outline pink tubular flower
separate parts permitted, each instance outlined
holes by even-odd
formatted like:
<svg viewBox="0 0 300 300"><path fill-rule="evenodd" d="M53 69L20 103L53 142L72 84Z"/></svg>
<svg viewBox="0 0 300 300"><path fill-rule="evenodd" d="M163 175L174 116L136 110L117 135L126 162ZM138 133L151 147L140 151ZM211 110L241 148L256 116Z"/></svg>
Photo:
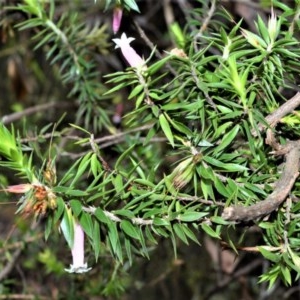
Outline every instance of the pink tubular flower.
<svg viewBox="0 0 300 300"><path fill-rule="evenodd" d="M87 263L84 263L84 232L80 224L76 222L75 224L74 222L74 238L73 245L71 251L72 252L73 264L70 265L70 269L66 269L64 270L70 273L81 273L88 272L91 268L87 268Z"/></svg>
<svg viewBox="0 0 300 300"><path fill-rule="evenodd" d="M9 186L5 189L3 190L10 193L25 193L29 191L33 186L30 184L20 184L16 185Z"/></svg>
<svg viewBox="0 0 300 300"><path fill-rule="evenodd" d="M126 34L124 32L121 36L121 39L113 39L113 41L116 45L115 49L120 48L122 53L124 57L131 67L140 68L144 67L145 66L145 62L130 45L130 43L135 39L131 37L127 38Z"/></svg>
<svg viewBox="0 0 300 300"><path fill-rule="evenodd" d="M116 6L113 11L113 19L112 26L114 34L116 34L119 30L121 23L123 12L122 8L117 6Z"/></svg>

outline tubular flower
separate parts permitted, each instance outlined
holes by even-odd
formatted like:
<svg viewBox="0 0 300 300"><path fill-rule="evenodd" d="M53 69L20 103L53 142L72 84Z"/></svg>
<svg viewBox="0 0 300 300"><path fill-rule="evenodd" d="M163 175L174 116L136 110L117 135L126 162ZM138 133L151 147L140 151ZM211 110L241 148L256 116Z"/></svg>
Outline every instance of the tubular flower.
<svg viewBox="0 0 300 300"><path fill-rule="evenodd" d="M32 189L33 187L33 185L29 184L20 184L16 185L9 186L5 189L3 190L10 193L25 193Z"/></svg>
<svg viewBox="0 0 300 300"><path fill-rule="evenodd" d="M140 68L144 67L145 66L145 62L130 45L130 43L135 39L131 37L127 37L125 33L121 34L121 38L113 39L113 42L116 44L115 49L120 48L123 55L126 60L131 67Z"/></svg>
<svg viewBox="0 0 300 300"><path fill-rule="evenodd" d="M70 265L70 269L66 269L64 270L70 273L82 273L87 272L92 268L88 268L87 263L84 263L84 232L80 224L76 222L74 224L74 238L73 245L71 250L72 254L73 264Z"/></svg>
<svg viewBox="0 0 300 300"><path fill-rule="evenodd" d="M114 34L116 34L119 30L121 23L123 12L122 8L121 8L117 6L116 6L113 11L113 19L112 26Z"/></svg>

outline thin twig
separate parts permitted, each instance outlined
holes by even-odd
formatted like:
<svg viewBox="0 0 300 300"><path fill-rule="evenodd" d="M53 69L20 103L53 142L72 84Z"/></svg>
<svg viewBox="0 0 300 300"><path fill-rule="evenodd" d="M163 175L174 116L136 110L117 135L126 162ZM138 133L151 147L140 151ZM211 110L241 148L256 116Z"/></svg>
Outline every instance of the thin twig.
<svg viewBox="0 0 300 300"><path fill-rule="evenodd" d="M108 141L112 141L117 140L119 141L120 138L125 138L125 136L131 133L139 132L142 131L147 130L152 128L154 124L152 123L148 124L146 124L136 128L131 129L127 131L119 132L115 134L106 136L100 138L96 138L95 137L94 142L98 144ZM83 146L87 146L91 144L88 142L83 144L81 145Z"/></svg>
<svg viewBox="0 0 300 300"><path fill-rule="evenodd" d="M11 299L22 300L33 300L37 299L44 300L49 300L54 298L51 298L38 295L37 297L37 295L19 294L9 294L5 295L0 295L0 299L4 299L7 300Z"/></svg>
<svg viewBox="0 0 300 300"><path fill-rule="evenodd" d="M152 42L148 37L144 31L136 21L135 20L133 21L140 35L140 36L146 44L153 52L153 49L156 56L158 59L162 59L163 57Z"/></svg>
<svg viewBox="0 0 300 300"><path fill-rule="evenodd" d="M175 197L180 201L193 202L197 202L208 205L213 205L223 207L225 206L225 203L212 200L205 200L205 199L194 196L186 197L180 196Z"/></svg>
<svg viewBox="0 0 300 300"><path fill-rule="evenodd" d="M156 57L161 60L162 58L163 60L163 55L160 53L152 42L148 37L144 31L135 20L134 23L141 37L146 44L151 50L152 51L154 51ZM166 63L166 66L169 70L174 76L178 76L178 74L174 68L168 63Z"/></svg>
<svg viewBox="0 0 300 300"><path fill-rule="evenodd" d="M26 116L27 116L40 112L49 110L51 108L66 108L72 106L69 102L51 102L43 104L42 104L31 107L28 108L20 112L13 113L2 117L1 121L4 125L7 124L11 123L20 119Z"/></svg>
<svg viewBox="0 0 300 300"><path fill-rule="evenodd" d="M22 248L17 248L11 256L10 260L9 261L3 268L0 273L0 282L2 282L8 275L12 270L16 262L22 251Z"/></svg>
<svg viewBox="0 0 300 300"><path fill-rule="evenodd" d="M216 285L218 286L214 286L203 298L203 299L207 300L211 298L211 296L222 291L222 289L223 289L228 286L231 282L240 277L244 275L248 274L253 270L262 264L263 260L264 259L258 259L251 261L249 264L242 268L238 270L230 277L228 277L223 280Z"/></svg>
<svg viewBox="0 0 300 300"><path fill-rule="evenodd" d="M44 235L44 233L40 233L35 236L29 236L29 237L24 239L24 241L17 242L10 244L6 245L6 246L1 248L0 250L0 254L10 249L18 248L22 248L24 245L29 243L34 242L39 239L43 237Z"/></svg>
<svg viewBox="0 0 300 300"><path fill-rule="evenodd" d="M7 277L14 267L23 249L22 245L20 245L20 247L14 251L14 252L11 256L9 261L0 272L0 282L1 282ZM30 228L31 230L35 230L38 227L39 223L40 222L33 222ZM25 240L29 238L31 234L32 233L27 232L24 238Z"/></svg>
<svg viewBox="0 0 300 300"><path fill-rule="evenodd" d="M200 28L197 34L195 35L194 40L194 47L195 51L198 51L198 47L196 46L197 40L200 37L202 37L203 33L207 28L214 14L216 7L216 0L212 0L210 9L209 10L206 15L207 15L205 19L204 19Z"/></svg>
<svg viewBox="0 0 300 300"><path fill-rule="evenodd" d="M101 155L98 147L95 142L94 137L94 136L92 133L90 139L90 144L93 151L97 156L99 160L100 160L105 171L111 172L112 170L109 165L106 161Z"/></svg>

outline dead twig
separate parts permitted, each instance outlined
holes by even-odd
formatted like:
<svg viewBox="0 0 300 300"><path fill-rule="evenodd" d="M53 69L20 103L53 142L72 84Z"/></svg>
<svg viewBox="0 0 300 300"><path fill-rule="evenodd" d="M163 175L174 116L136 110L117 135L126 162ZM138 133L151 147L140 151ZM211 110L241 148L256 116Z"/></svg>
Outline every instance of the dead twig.
<svg viewBox="0 0 300 300"><path fill-rule="evenodd" d="M19 248L15 250L10 259L10 260L4 267L1 271L0 274L0 282L1 282L7 277L14 267L15 264L22 251L22 248Z"/></svg>
<svg viewBox="0 0 300 300"><path fill-rule="evenodd" d="M50 109L51 108L66 108L72 106L69 102L50 102L48 103L47 103L30 107L20 112L13 113L2 117L1 122L5 125L11 123L20 119L26 116L27 116L44 111L46 111Z"/></svg>
<svg viewBox="0 0 300 300"><path fill-rule="evenodd" d="M256 259L251 262L244 267L240 269L235 272L229 277L227 277L217 284L217 286L215 286L202 298L206 300L207 300L211 298L213 294L219 293L231 283L231 282L240 277L248 274L253 270L261 265L263 261L263 259Z"/></svg>

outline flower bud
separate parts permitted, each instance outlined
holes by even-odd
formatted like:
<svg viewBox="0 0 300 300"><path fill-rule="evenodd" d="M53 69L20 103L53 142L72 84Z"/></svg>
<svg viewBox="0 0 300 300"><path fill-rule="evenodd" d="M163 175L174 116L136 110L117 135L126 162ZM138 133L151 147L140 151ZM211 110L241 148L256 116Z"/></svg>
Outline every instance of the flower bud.
<svg viewBox="0 0 300 300"><path fill-rule="evenodd" d="M119 30L121 23L123 12L122 8L118 6L116 6L113 11L113 20L112 24L113 32L115 35Z"/></svg>
<svg viewBox="0 0 300 300"><path fill-rule="evenodd" d="M193 173L194 169L193 157L189 157L180 163L179 164L173 171L170 176L173 182L174 187L178 189L181 189L189 183L193 176L194 172Z"/></svg>

